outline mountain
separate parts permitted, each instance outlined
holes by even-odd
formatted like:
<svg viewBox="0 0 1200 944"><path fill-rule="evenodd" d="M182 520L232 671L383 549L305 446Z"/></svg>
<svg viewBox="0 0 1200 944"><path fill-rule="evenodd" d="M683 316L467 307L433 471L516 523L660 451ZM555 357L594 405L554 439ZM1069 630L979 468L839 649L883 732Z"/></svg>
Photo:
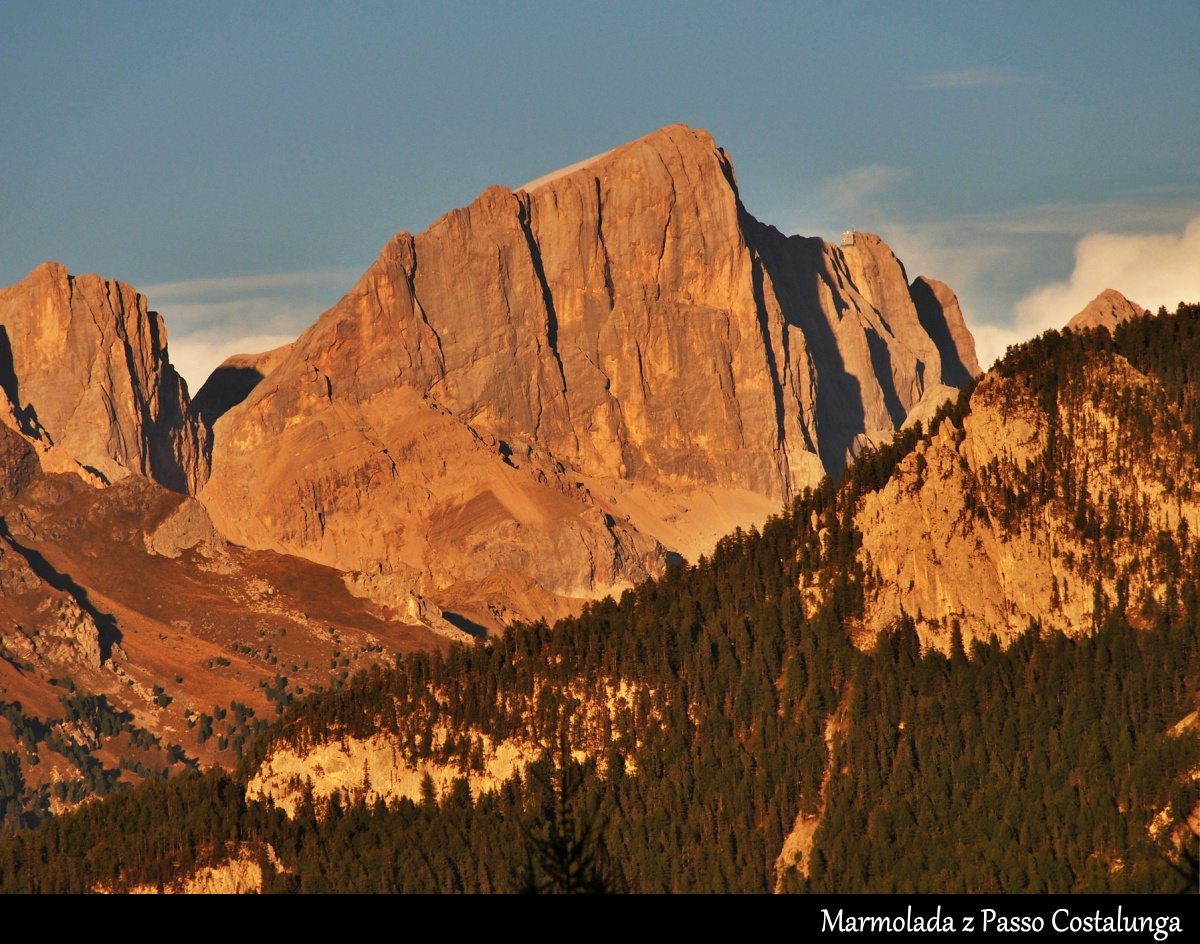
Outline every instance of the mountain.
<svg viewBox="0 0 1200 944"><path fill-rule="evenodd" d="M165 325L131 285L46 264L0 295L0 704L0 750L16 767L4 817L11 827L158 773L236 761L265 718L299 694L341 684L350 670L523 618L555 618L578 610L584 600L661 575L675 555L700 556L728 531L757 523L852 452L929 413L978 367L953 294L938 282L907 282L903 267L876 237L858 233L843 247L781 235L745 213L728 158L704 133L676 126L512 193L495 187L419 236L398 235L350 294L291 346L227 360L192 400L169 360Z"/></svg>
<svg viewBox="0 0 1200 944"><path fill-rule="evenodd" d="M1197 412L1188 351L1173 351L1171 346L1189 344L1186 333L1172 338L1155 323L1136 329L1132 317L1146 314L1108 291L1071 322L1077 327L1098 312L1124 311L1119 321L1099 322L1118 336L1117 350L1095 348L1103 342L1052 333L1008 357L975 388L961 429L945 421L899 465L887 485L867 498L854 519L862 534L862 562L870 576L864 629L867 639L905 614L914 617L923 641L948 648L953 626L967 638L1012 640L1032 623L1052 623L1070 634L1092 631L1112 608L1129 609L1136 624L1143 609L1161 604L1171 588L1163 557L1178 554L1174 544L1200 532L1200 492L1197 488Z"/></svg>
<svg viewBox="0 0 1200 944"><path fill-rule="evenodd" d="M0 425L0 455L9 474L0 495L0 763L9 762L11 776L0 794L0 830L9 830L150 777L172 775L203 765L236 765L244 747L292 697L338 684L357 667L393 659L397 653L442 646L458 631L444 623L440 637L427 627L436 621L416 612L388 610L355 595L339 572L305 560L233 547L219 537L200 504L133 473L103 488L73 473L42 473L34 446Z"/></svg>
<svg viewBox="0 0 1200 944"><path fill-rule="evenodd" d="M131 286L92 275L73 276L51 262L0 295L0 761L7 764L0 805L0 828L9 829L145 778L214 763L235 764L248 737L296 693L339 683L354 668L416 648L441 647L461 630L415 608L394 610L372 603L337 571L306 560L234 547L218 534L203 507L189 495L207 476L210 439L169 359L164 323ZM236 718L212 733L211 724L229 712Z"/></svg>
<svg viewBox="0 0 1200 944"><path fill-rule="evenodd" d="M1076 330L1085 330L1090 328L1105 327L1111 331L1118 325L1130 319L1148 314L1147 310L1126 298L1123 294L1113 289L1105 289L1082 310L1071 318L1066 327Z"/></svg>
<svg viewBox="0 0 1200 944"><path fill-rule="evenodd" d="M929 415L979 368L954 295L940 283L919 280L910 287L904 268L877 236L850 233L842 246L783 234L751 217L740 202L732 162L706 133L679 124L513 191L494 186L418 235L398 234L350 293L298 339L278 366L214 423L212 473L199 496L221 532L240 545L290 553L359 574L379 602L427 598L455 616L494 630L513 617L555 616L659 574L674 555L695 559L733 528L754 525L867 445L885 442L910 419Z"/></svg>
<svg viewBox="0 0 1200 944"><path fill-rule="evenodd" d="M759 530L732 534L703 559L556 623L524 625L441 652L416 652L289 705L278 723L248 744L240 770L156 780L14 835L0 844L0 887L6 891L181 888L209 885L215 876L262 891L492 891L563 888L567 862L578 884L630 891L974 892L1154 892L1195 890L1200 760L1200 547L1194 537L1200 426L1200 305L1184 305L1173 315L1128 320L1113 331L1054 332L1019 346L921 430L915 424L800 496ZM893 530L906 531L912 568L883 556ZM967 570L977 573L983 601L972 611L963 600ZM936 588L959 586L944 616ZM881 502L900 517L896 530L879 519ZM13 776L0 753L0 778Z"/></svg>
<svg viewBox="0 0 1200 944"><path fill-rule="evenodd" d="M111 286L41 322L19 305L0 321L12 352L0 444L0 890L492 891L555 887L556 855L587 863L584 885L643 891L1156 891L1195 887L1200 731L1200 304L1152 317L1107 295L1090 308L1114 315L1104 330L1055 331L1013 349L982 378L956 300L943 284L908 274L877 236L852 232L838 245L779 234L744 211L729 160L703 133L675 126L512 192L495 187L418 236L398 235L351 293L291 346L228 360L195 399L146 393L171 387L164 337L133 289L85 276L61 284ZM96 321L101 354L30 368L45 341L29 324L59 325L47 339L81 330ZM54 417L88 413L90 384L143 410L114 405L98 437ZM39 369L59 369L60 385L38 388Z"/></svg>
<svg viewBox="0 0 1200 944"><path fill-rule="evenodd" d="M1178 885L1171 862L1186 874L1188 837L1200 829L1200 741L1195 737L1200 673L1200 528L1200 306L1181 306L1176 315L1130 320L1105 333L1053 332L1015 349L934 418L927 433L912 427L849 465L838 484L806 491L759 533L727 537L700 566L680 569L554 627L520 629L447 663L409 667L295 708L260 748L246 783L247 802L273 802L300 829L335 795L353 805L427 803L422 778L442 803L427 836L409 835L420 850L462 811L462 795L495 797L473 809L500 836L504 820L538 808L547 746L568 726L589 801L604 813L613 869L631 889L858 890L1160 890ZM458 846L437 878L455 888L501 887L505 860L478 839ZM423 887L415 862L392 871L380 862L371 878ZM479 878L448 877L455 855L469 860ZM354 888L358 880L331 861L321 874ZM282 883L312 879L299 867ZM354 843L330 824L330 841Z"/></svg>
<svg viewBox="0 0 1200 944"><path fill-rule="evenodd" d="M0 421L34 444L47 471L74 471L106 484L133 474L145 475L178 492L193 492L208 475L206 431L189 413L186 386L168 361L166 330L158 313L147 310L145 297L128 285L91 275L72 277L63 266L50 262L35 269L25 280L0 292Z"/></svg>

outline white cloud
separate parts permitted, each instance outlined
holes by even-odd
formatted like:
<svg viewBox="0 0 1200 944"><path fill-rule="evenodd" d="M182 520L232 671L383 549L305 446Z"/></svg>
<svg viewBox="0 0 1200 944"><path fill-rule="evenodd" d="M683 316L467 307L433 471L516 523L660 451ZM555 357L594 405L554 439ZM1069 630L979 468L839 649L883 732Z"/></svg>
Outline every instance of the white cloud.
<svg viewBox="0 0 1200 944"><path fill-rule="evenodd" d="M227 301L156 305L167 326L169 357L176 369L188 382L189 390L194 394L212 371L227 357L236 353L258 353L295 340L330 305L317 299L259 297L233 298Z"/></svg>
<svg viewBox="0 0 1200 944"><path fill-rule="evenodd" d="M1022 84L1028 80L993 68L984 67L940 72L914 78L907 86L912 90L922 91L1005 86Z"/></svg>
<svg viewBox="0 0 1200 944"><path fill-rule="evenodd" d="M1200 302L1200 215L1188 221L1182 233L1123 234L1107 232L1092 233L1080 240L1075 249L1075 265L1069 279L1040 288L1021 301L1016 308L1016 325L1031 335L1052 328L1059 328L1103 290L1112 288L1152 311L1163 305L1173 310L1179 301Z"/></svg>

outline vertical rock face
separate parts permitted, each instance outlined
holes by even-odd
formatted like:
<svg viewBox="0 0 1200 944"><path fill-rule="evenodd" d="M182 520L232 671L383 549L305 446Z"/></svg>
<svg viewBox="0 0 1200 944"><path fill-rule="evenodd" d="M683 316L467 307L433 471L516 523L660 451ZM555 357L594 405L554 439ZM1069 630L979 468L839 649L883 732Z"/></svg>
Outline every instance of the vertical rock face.
<svg viewBox="0 0 1200 944"><path fill-rule="evenodd" d="M0 419L42 448L43 466L54 472L74 466L104 481L115 481L131 473L144 474L177 491L194 490L207 474L204 434L189 416L186 387L167 360L165 328L158 314L147 310L144 297L127 285L91 275L72 277L61 265L46 262L18 284L0 292L0 380L7 402Z"/></svg>
<svg viewBox="0 0 1200 944"><path fill-rule="evenodd" d="M942 366L943 382L951 386L961 387L982 373L977 357L973 338L965 323L957 298L951 289L942 282L921 276L910 285L910 293L916 307L921 326L938 348Z"/></svg>
<svg viewBox="0 0 1200 944"><path fill-rule="evenodd" d="M285 361L216 424L212 477L201 497L224 532L238 542L290 551L350 569L410 567L441 587L511 568L557 594L591 597L656 569L666 548L684 550L700 498L722 508L758 503L756 513L727 522L744 525L841 466L862 444L889 439L924 398L937 397L979 369L951 292L940 295L944 343L925 328L901 264L877 237L862 233L846 248L782 234L752 218L740 203L732 163L706 132L673 126L513 192L496 186L418 235L398 234L353 290L296 342ZM675 519L660 510L673 498L680 501Z"/></svg>

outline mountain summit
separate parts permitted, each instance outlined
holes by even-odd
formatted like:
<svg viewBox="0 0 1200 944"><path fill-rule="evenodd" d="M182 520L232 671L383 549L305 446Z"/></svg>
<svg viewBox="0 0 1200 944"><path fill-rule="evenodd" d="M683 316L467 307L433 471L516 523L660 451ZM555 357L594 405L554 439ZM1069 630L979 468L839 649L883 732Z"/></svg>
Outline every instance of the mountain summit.
<svg viewBox="0 0 1200 944"><path fill-rule="evenodd" d="M1118 325L1133 318L1143 316L1148 313L1146 309L1125 297L1121 292L1113 289L1106 289L1097 296L1068 322L1067 327L1076 330L1083 330L1096 327L1107 327L1110 331Z"/></svg>
<svg viewBox="0 0 1200 944"><path fill-rule="evenodd" d="M0 421L28 440L38 452L43 469L55 472L76 472L96 483L112 483L136 472L177 491L193 491L208 475L204 431L190 414L186 386L168 361L166 328L157 312L147 310L146 298L129 285L92 275L73 276L61 265L51 262L41 265L19 283L0 292Z"/></svg>
<svg viewBox="0 0 1200 944"><path fill-rule="evenodd" d="M848 233L840 247L815 238L788 237L751 217L740 201L732 162L706 132L677 124L514 191L496 185L417 236L397 234L351 292L297 340L282 363L215 424L212 475L200 496L220 529L237 543L293 553L364 575L374 592L430 595L494 626L500 612L547 616L544 598L592 598L659 572L671 551L693 558L734 527L754 524L868 444L886 441L908 421L928 414L979 368L953 293L936 282L908 283L903 265L877 236Z"/></svg>

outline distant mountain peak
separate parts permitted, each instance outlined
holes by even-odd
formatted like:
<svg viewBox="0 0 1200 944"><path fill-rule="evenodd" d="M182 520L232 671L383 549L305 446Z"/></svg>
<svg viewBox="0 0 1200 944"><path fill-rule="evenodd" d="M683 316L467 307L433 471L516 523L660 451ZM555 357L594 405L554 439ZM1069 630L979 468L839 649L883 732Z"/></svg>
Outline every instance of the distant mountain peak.
<svg viewBox="0 0 1200 944"><path fill-rule="evenodd" d="M145 297L130 285L91 274L72 276L62 264L47 261L14 286L0 290L0 383L3 389L0 419L37 447L42 465L47 471L75 471L95 482L113 482L131 473L143 474L178 492L194 491L207 473L206 436L190 414L186 386L168 360L166 328L157 312L148 309Z"/></svg>
<svg viewBox="0 0 1200 944"><path fill-rule="evenodd" d="M1084 330L1097 327L1104 327L1111 330L1125 321L1148 314L1148 310L1128 299L1119 291L1109 288L1099 294L1068 322L1067 327L1073 330Z"/></svg>
<svg viewBox="0 0 1200 944"><path fill-rule="evenodd" d="M660 571L669 551L692 559L736 527L749 527L869 445L886 443L909 421L926 416L979 370L972 341L952 292L934 281L909 282L903 265L877 235L861 233L852 247L786 234L751 217L739 198L732 161L705 130L672 125L519 187L489 186L468 206L448 212L422 233L396 235L351 291L299 339L285 360L226 413L215 433L212 476L200 496L219 527L236 543L296 553L342 569L401 578L445 608L495 626L488 614L537 598L537 592L510 592L527 581L560 598L585 599L615 591ZM526 605L520 616L546 615Z"/></svg>

